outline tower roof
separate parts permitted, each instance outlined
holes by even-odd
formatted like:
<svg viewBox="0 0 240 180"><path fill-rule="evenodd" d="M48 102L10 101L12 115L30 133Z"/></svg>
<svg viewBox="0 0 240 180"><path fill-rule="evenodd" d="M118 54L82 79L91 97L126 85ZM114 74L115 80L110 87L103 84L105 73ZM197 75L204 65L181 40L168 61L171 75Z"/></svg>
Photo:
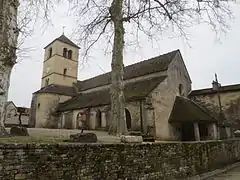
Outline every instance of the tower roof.
<svg viewBox="0 0 240 180"><path fill-rule="evenodd" d="M81 48L74 43L68 38L63 34L61 36L57 38L47 45L44 49L45 49L50 45L56 41L60 41L67 44L75 47L79 49Z"/></svg>

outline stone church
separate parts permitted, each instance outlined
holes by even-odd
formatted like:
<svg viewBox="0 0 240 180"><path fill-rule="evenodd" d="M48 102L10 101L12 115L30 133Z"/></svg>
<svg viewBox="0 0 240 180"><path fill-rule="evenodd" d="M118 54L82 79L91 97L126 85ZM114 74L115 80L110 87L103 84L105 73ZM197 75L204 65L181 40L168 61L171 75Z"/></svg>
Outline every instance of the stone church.
<svg viewBox="0 0 240 180"><path fill-rule="evenodd" d="M124 67L124 93L126 101L125 108L125 114L127 126L129 132L140 132L145 135L152 136L159 140L189 140L216 139L218 135L217 125L218 119L211 110L202 103L198 103L195 99L201 99L202 101L209 101L207 94L213 90L191 91L191 80L179 49L165 54ZM79 129L83 128L91 130L103 130L108 131L111 123L110 112L110 97L109 90L111 82L110 73L106 73L83 81L77 79L79 52L79 47L64 35L61 35L45 47L45 54L44 56L41 89L33 93L29 125L33 127Z"/></svg>

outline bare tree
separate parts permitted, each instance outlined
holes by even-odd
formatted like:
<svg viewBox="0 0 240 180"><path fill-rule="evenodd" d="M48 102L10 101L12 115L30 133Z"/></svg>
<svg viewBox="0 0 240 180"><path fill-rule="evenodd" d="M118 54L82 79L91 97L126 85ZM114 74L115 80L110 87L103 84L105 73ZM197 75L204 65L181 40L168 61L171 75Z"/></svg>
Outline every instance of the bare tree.
<svg viewBox="0 0 240 180"><path fill-rule="evenodd" d="M0 137L8 134L4 127L4 121L6 110L5 106L8 96L8 91L10 83L10 77L13 66L17 63L17 56L21 58L25 52L30 50L22 48L23 43L27 36L31 35L32 29L29 27L33 27L29 24L33 21L32 20L29 15L29 11L27 11L27 7L21 8L19 10L19 5L20 5L18 0L0 0L0 115L1 119L0 124ZM18 14L18 19L17 17Z"/></svg>
<svg viewBox="0 0 240 180"><path fill-rule="evenodd" d="M4 127L3 122L5 115L5 104L7 100L8 94L8 90L10 82L10 77L11 71L13 67L16 62L16 58L17 40L19 32L17 26L17 10L19 5L18 0L0 0L0 89L1 93L0 98L0 115L1 119L0 132L0 136L4 136L8 134L7 133Z"/></svg>
<svg viewBox="0 0 240 180"><path fill-rule="evenodd" d="M112 47L112 61L111 65L112 69L111 76L111 114L112 124L110 131L115 134L119 135L127 133L124 111L124 105L125 103L123 89L123 72L124 68L123 61L123 53L124 47L128 42L126 37L130 34L137 40L140 35L145 35L151 39L157 38L163 35L165 31L169 30L186 38L188 37L186 33L188 28L201 23L205 23L211 26L215 32L224 31L228 28L227 23L232 14L230 5L228 0L144 0L62 0L63 3L68 3L69 7L69 12L77 18L77 26L76 28L86 56L88 55L91 49L96 43L106 41L106 48ZM26 0L33 7L37 7L44 10L44 16L49 19L49 14L53 6L61 0Z"/></svg>

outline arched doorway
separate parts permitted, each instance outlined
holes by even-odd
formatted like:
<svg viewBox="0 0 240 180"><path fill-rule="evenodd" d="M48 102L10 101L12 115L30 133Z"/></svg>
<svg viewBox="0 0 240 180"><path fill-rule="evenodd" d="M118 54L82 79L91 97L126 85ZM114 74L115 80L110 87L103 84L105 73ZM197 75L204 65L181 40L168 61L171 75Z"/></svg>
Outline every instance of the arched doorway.
<svg viewBox="0 0 240 180"><path fill-rule="evenodd" d="M126 119L127 129L131 129L131 115L128 109L125 109L125 113Z"/></svg>
<svg viewBox="0 0 240 180"><path fill-rule="evenodd" d="M96 128L100 128L102 123L101 111L99 110L97 110L96 117Z"/></svg>

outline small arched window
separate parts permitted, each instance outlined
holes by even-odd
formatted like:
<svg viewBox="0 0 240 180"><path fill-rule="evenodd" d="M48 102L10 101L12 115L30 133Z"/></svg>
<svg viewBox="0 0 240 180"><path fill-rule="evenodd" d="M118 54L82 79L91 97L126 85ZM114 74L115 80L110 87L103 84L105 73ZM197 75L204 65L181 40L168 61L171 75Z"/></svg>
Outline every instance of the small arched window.
<svg viewBox="0 0 240 180"><path fill-rule="evenodd" d="M126 119L127 129L131 129L131 120L132 122L131 118L131 114L129 110L125 108L125 113Z"/></svg>
<svg viewBox="0 0 240 180"><path fill-rule="evenodd" d="M63 57L67 58L67 52L68 52L66 47L65 49L64 47L63 52Z"/></svg>
<svg viewBox="0 0 240 180"><path fill-rule="evenodd" d="M37 107L40 108L40 103L38 103Z"/></svg>
<svg viewBox="0 0 240 180"><path fill-rule="evenodd" d="M72 59L72 50L69 50L68 53L68 59Z"/></svg>
<svg viewBox="0 0 240 180"><path fill-rule="evenodd" d="M67 68L64 68L63 73L64 76L66 76L67 70Z"/></svg>
<svg viewBox="0 0 240 180"><path fill-rule="evenodd" d="M48 58L52 57L52 47L51 49L50 47L49 52Z"/></svg>
<svg viewBox="0 0 240 180"><path fill-rule="evenodd" d="M181 84L179 84L179 95L182 96L183 94L183 85Z"/></svg>

